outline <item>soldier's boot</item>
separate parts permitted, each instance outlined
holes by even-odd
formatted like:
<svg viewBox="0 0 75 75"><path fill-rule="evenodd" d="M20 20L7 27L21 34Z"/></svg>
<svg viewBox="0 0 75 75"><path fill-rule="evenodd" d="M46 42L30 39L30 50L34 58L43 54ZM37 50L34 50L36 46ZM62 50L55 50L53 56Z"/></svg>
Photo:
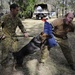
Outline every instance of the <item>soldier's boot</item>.
<svg viewBox="0 0 75 75"><path fill-rule="evenodd" d="M48 59L49 55L48 46L45 46L42 50L41 54L41 58L40 62L43 63Z"/></svg>

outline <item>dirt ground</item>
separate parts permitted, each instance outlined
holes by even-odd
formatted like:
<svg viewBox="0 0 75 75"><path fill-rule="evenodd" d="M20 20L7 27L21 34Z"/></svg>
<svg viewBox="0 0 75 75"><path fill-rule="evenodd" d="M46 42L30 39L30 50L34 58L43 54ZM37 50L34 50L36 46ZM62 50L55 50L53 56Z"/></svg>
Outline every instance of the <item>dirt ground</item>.
<svg viewBox="0 0 75 75"><path fill-rule="evenodd" d="M75 71L71 70L71 68L69 67L67 62L60 48L61 47L55 47L54 49L53 47L49 53L49 56L44 64L42 64L38 63L38 61L40 58L40 52L38 52L34 54L30 55L25 58L24 62L23 66L24 64L24 67L18 70L14 71L11 72L10 69L10 68L6 70L4 70L4 74L1 75L75 75ZM37 35L41 32L43 31L43 27L44 23L40 20L26 19L27 20L22 20L22 22L24 26L29 34L29 35L34 36L32 37L25 38L23 37L18 37L20 45L19 49L20 49L29 42L32 38ZM74 37L75 32L74 34L70 33L67 35L69 36L69 40L70 46L72 49L72 55L74 59L75 62L75 49L74 51L75 47L74 44L75 46L75 35ZM20 31L18 27L16 31L17 35L22 35L21 31ZM55 19L49 19L48 22L50 22ZM9 73L6 72L10 71Z"/></svg>

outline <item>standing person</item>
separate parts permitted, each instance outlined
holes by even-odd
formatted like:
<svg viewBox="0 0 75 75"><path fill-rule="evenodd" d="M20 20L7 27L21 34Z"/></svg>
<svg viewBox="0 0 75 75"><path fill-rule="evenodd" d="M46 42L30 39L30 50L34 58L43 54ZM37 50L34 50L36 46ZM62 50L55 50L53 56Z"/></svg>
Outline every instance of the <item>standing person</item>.
<svg viewBox="0 0 75 75"><path fill-rule="evenodd" d="M67 34L68 32L74 32L74 26L72 22L74 17L73 13L67 13L64 18L58 18L51 23L53 27L54 28L53 33L57 42L61 48L61 49L66 59L72 69L75 70L75 67L74 67L74 61L73 61L73 58L72 58L71 51L72 51L71 48L69 47L69 43L68 43L68 37L67 37ZM49 31L48 28L46 28L44 29L44 32L47 34L47 32L45 32L45 31ZM50 35L49 33L48 35ZM43 56L45 58L45 57ZM49 47L48 47L49 48ZM43 54L44 55L44 54Z"/></svg>
<svg viewBox="0 0 75 75"><path fill-rule="evenodd" d="M15 38L16 34L16 30L17 26L20 28L25 37L28 37L28 35L26 31L26 30L22 24L22 23L18 17L17 16L19 10L19 6L16 4L11 4L10 7L10 13L3 16L2 21L2 25L1 23L2 29L3 34L4 33L5 38L6 39L2 40L2 60L5 60L9 53L9 51L10 51L14 52L19 50L17 50L18 46L18 40L16 36ZM6 66L5 63L4 65ZM3 65L3 62L2 63Z"/></svg>

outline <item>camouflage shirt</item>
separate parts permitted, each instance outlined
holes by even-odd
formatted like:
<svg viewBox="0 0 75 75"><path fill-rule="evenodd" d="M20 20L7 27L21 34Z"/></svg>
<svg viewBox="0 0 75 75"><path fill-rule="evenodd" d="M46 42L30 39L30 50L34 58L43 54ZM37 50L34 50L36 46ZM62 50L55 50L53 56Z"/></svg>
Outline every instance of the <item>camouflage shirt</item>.
<svg viewBox="0 0 75 75"><path fill-rule="evenodd" d="M20 28L23 33L26 32L26 31L23 25L22 24L22 23L18 17L12 17L11 14L6 14L8 15L3 16L2 21L2 29L5 35L6 35L6 33L11 36L12 36L16 35L16 30L17 26Z"/></svg>

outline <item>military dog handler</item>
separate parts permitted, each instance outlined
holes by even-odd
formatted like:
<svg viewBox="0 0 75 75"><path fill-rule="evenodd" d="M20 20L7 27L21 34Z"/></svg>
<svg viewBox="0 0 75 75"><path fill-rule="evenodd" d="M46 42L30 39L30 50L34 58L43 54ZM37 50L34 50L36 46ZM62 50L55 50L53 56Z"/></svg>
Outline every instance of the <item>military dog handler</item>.
<svg viewBox="0 0 75 75"><path fill-rule="evenodd" d="M18 19L17 15L19 11L19 6L16 4L14 3L10 5L10 13L7 14L2 17L1 22L3 24L1 24L3 35L4 33L3 37L6 38L1 41L2 45L2 61L4 60L8 57L9 51L16 52L14 51L18 51L18 45L19 47L18 43L18 40L16 36L15 38L16 34L16 30L17 26L18 26L26 38L27 36L28 38L28 32L27 34L26 30L23 25L19 18ZM3 63L1 64L5 66L5 62L4 65L3 62L1 62Z"/></svg>

